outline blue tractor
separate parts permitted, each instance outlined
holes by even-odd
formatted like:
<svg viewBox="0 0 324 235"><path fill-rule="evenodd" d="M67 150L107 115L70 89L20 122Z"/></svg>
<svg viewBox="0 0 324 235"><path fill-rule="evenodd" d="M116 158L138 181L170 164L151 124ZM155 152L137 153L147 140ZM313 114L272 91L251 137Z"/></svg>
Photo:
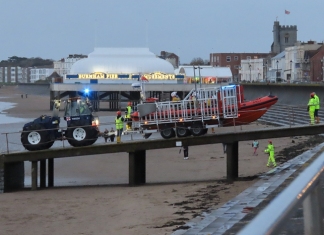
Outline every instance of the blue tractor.
<svg viewBox="0 0 324 235"><path fill-rule="evenodd" d="M99 125L99 119L93 111L92 105L88 98L84 99L78 97L66 99L65 104L64 119L67 123L67 129L63 130L59 127L60 122L60 118L58 115L61 103L61 100L55 100L53 108L53 116L49 116L43 115L37 118L33 121L25 124L21 136L21 142L26 150L32 151L48 149L53 145L56 140L67 140L69 144L75 147L78 147L91 145L97 141L100 132L98 127Z"/></svg>

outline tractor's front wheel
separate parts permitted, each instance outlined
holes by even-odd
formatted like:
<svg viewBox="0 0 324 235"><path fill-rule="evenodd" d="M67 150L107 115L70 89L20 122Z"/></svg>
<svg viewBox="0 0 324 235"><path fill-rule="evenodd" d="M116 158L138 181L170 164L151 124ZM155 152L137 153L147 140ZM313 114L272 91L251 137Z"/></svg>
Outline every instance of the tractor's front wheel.
<svg viewBox="0 0 324 235"><path fill-rule="evenodd" d="M92 145L97 140L98 136L98 132L91 127L71 127L67 129L66 133L66 137L70 145L76 147Z"/></svg>

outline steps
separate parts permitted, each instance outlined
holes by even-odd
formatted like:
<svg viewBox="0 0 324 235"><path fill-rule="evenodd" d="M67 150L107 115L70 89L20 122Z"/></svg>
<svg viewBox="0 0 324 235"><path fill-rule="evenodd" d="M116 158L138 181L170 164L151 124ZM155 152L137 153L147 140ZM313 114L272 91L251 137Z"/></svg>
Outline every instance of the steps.
<svg viewBox="0 0 324 235"><path fill-rule="evenodd" d="M309 114L307 110L306 105L302 106L292 106L290 105L274 104L258 121L271 124L280 126L293 125L307 125L310 123L310 119ZM319 113L319 117L323 117L324 113L320 108Z"/></svg>

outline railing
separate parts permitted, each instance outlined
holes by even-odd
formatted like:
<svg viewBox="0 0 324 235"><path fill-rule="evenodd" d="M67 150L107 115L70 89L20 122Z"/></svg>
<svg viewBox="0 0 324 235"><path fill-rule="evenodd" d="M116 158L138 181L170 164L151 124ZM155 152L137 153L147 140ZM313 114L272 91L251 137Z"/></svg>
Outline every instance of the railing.
<svg viewBox="0 0 324 235"><path fill-rule="evenodd" d="M253 234L262 235L264 234L271 235L279 234L286 222L300 205L303 204L304 226L304 234L309 235L324 235L322 205L320 179L324 171L324 152L319 157L296 178L291 184L268 205L263 211L238 233L240 235L249 235Z"/></svg>

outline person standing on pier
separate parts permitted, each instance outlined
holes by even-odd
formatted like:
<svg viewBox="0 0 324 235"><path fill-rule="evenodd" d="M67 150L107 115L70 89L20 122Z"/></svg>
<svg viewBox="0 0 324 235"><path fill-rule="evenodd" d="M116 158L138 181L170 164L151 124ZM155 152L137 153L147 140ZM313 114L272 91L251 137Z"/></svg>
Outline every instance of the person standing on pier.
<svg viewBox="0 0 324 235"><path fill-rule="evenodd" d="M267 149L264 150L264 152L269 154L268 163L267 162L267 167L271 167L272 164L274 168L275 167L277 166L274 155L274 145L273 145L271 140L269 140L268 143Z"/></svg>
<svg viewBox="0 0 324 235"><path fill-rule="evenodd" d="M130 102L129 101L125 111L125 116L126 126L126 130L131 130L132 128L132 121L131 117L132 111L132 103Z"/></svg>
<svg viewBox="0 0 324 235"><path fill-rule="evenodd" d="M312 93L311 92L310 97L308 104L308 108L307 108L309 113L310 119L310 125L314 125L314 117L316 104L316 100L314 96L314 93Z"/></svg>
<svg viewBox="0 0 324 235"><path fill-rule="evenodd" d="M121 136L123 131L124 123L124 119L121 115L121 111L117 111L117 116L115 120L115 122L117 133L117 143L121 143Z"/></svg>
<svg viewBox="0 0 324 235"><path fill-rule="evenodd" d="M320 123L320 119L318 115L318 114L320 107L320 100L318 96L317 96L315 92L313 92L316 103L314 115L315 119L315 123L318 124Z"/></svg>

